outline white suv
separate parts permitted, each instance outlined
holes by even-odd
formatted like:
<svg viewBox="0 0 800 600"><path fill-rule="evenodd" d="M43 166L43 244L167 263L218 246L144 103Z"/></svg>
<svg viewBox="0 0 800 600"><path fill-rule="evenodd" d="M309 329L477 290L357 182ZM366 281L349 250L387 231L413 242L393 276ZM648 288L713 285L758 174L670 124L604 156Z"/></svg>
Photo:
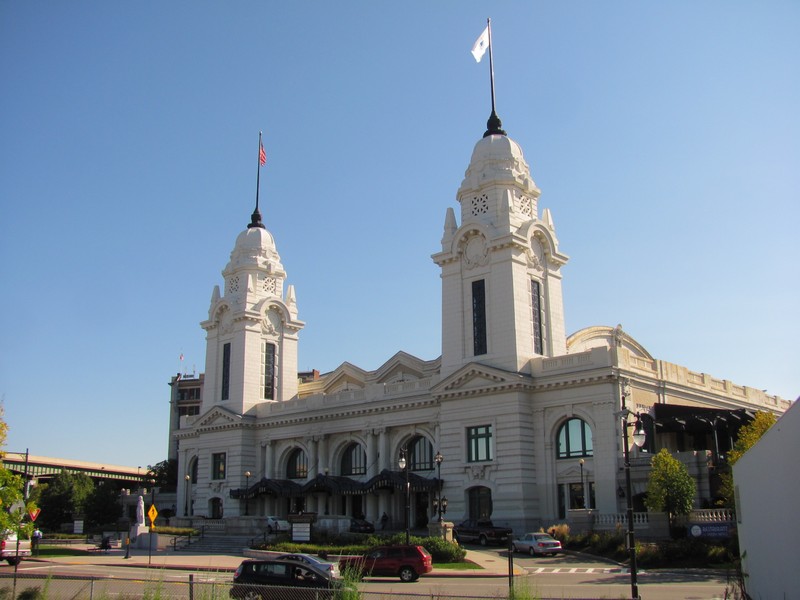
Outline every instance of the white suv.
<svg viewBox="0 0 800 600"><path fill-rule="evenodd" d="M31 542L27 539L20 539L18 546L17 539L17 533L12 531L6 531L0 541L0 559L5 560L12 566L19 564L23 557L31 557Z"/></svg>

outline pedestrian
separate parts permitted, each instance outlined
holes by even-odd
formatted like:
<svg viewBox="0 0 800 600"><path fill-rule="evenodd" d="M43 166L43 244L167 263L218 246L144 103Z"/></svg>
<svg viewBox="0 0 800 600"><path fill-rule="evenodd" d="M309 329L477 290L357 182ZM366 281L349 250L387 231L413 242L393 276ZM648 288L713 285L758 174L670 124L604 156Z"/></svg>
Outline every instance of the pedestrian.
<svg viewBox="0 0 800 600"><path fill-rule="evenodd" d="M38 557L39 553L39 547L40 541L42 537L42 531L37 527L32 534L31 543L33 555Z"/></svg>
<svg viewBox="0 0 800 600"><path fill-rule="evenodd" d="M384 512L380 519L381 525L381 529L384 530L386 529L386 526L389 520L389 518L386 512Z"/></svg>

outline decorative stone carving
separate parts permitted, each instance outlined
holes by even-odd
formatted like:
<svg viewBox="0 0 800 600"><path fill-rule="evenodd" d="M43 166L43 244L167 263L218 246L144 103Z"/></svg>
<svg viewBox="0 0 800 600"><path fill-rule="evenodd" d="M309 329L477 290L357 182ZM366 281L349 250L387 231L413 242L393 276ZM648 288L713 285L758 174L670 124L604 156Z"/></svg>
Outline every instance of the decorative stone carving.
<svg viewBox="0 0 800 600"><path fill-rule="evenodd" d="M463 256L463 261L466 268L470 269L488 264L489 258L485 239L481 236L472 236L466 244Z"/></svg>

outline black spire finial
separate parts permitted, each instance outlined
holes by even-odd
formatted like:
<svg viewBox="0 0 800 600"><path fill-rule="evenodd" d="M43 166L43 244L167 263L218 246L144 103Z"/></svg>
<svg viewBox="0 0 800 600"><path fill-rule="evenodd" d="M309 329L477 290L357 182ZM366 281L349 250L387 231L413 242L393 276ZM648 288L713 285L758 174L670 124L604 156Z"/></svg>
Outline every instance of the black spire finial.
<svg viewBox="0 0 800 600"><path fill-rule="evenodd" d="M247 228L260 228L265 229L265 226L262 221L262 217L257 205L254 211L251 216L251 222L247 226Z"/></svg>
<svg viewBox="0 0 800 600"><path fill-rule="evenodd" d="M487 129L483 136L483 137L487 137L491 135L507 135L506 131L502 129L502 122L493 109L492 112L487 122Z"/></svg>

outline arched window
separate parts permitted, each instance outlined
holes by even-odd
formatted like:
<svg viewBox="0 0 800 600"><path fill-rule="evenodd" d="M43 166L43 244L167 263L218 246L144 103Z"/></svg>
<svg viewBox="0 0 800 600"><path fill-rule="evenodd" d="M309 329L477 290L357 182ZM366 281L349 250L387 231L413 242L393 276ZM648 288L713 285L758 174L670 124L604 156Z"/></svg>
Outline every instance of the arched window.
<svg viewBox="0 0 800 600"><path fill-rule="evenodd" d="M307 477L308 473L308 460L304 450L297 448L290 453L287 465L287 478L292 479L303 479Z"/></svg>
<svg viewBox="0 0 800 600"><path fill-rule="evenodd" d="M565 422L558 431L558 458L569 458L593 456L592 432L590 427L582 419L576 418L572 418Z"/></svg>
<svg viewBox="0 0 800 600"><path fill-rule="evenodd" d="M410 466L412 471L423 471L434 469L433 454L433 448L431 443L424 436L416 436L409 442L408 446L410 453Z"/></svg>
<svg viewBox="0 0 800 600"><path fill-rule="evenodd" d="M351 475L361 475L366 473L366 453L359 443L352 443L345 449L341 463L341 474L346 476Z"/></svg>

